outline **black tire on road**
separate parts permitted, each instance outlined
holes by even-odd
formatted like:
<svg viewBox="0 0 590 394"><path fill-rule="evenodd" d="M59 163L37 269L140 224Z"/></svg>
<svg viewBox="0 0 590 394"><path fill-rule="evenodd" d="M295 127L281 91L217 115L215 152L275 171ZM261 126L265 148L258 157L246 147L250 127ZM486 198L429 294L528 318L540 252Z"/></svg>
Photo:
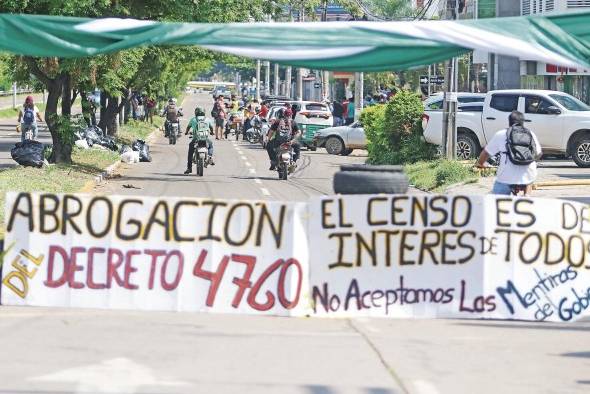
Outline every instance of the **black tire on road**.
<svg viewBox="0 0 590 394"><path fill-rule="evenodd" d="M204 172L204 164L202 159L199 159L197 163L197 175L199 176L203 176Z"/></svg>
<svg viewBox="0 0 590 394"><path fill-rule="evenodd" d="M347 156L351 154L353 150L353 149L348 148L344 150L343 150L341 154L343 156Z"/></svg>
<svg viewBox="0 0 590 394"><path fill-rule="evenodd" d="M409 183L405 174L401 172L386 172L356 171L340 171L335 174L333 181L334 192L338 194L378 194L382 193L387 194L405 194L408 189Z"/></svg>
<svg viewBox="0 0 590 394"><path fill-rule="evenodd" d="M576 140L572 153L572 157L575 163L579 167L586 168L590 167L590 135L584 135Z"/></svg>
<svg viewBox="0 0 590 394"><path fill-rule="evenodd" d="M328 153L334 155L340 155L343 150L345 149L343 141L340 138L332 136L334 137L329 137L326 141L324 145Z"/></svg>
<svg viewBox="0 0 590 394"><path fill-rule="evenodd" d="M317 147L315 146L308 146L308 149L311 151L316 151L317 149Z"/></svg>
<svg viewBox="0 0 590 394"><path fill-rule="evenodd" d="M471 134L462 132L457 134L457 148L456 146L457 154L457 159L462 160L467 160L479 157L480 151L479 144L475 136Z"/></svg>
<svg viewBox="0 0 590 394"><path fill-rule="evenodd" d="M379 165L357 164L345 164L340 166L341 171L345 171L349 172L353 171L374 172L386 172L403 173L403 166L399 165Z"/></svg>

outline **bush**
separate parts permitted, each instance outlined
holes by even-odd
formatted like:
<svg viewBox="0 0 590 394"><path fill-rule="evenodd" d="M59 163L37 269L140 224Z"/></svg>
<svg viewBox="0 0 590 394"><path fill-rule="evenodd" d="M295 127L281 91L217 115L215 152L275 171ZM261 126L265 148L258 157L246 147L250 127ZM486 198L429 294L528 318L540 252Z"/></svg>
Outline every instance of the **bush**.
<svg viewBox="0 0 590 394"><path fill-rule="evenodd" d="M361 119L367 138L368 144L369 162L373 164L404 164L435 158L437 151L436 146L426 143L422 138L422 128L421 123L423 111L423 106L419 96L409 91L400 91L385 105L378 105L367 108L361 113Z"/></svg>

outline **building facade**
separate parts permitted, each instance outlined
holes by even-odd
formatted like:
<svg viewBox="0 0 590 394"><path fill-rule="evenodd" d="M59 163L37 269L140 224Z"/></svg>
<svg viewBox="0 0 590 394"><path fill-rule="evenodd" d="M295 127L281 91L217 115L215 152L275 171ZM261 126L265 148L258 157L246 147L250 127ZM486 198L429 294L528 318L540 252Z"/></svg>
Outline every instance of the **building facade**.
<svg viewBox="0 0 590 394"><path fill-rule="evenodd" d="M589 104L590 102L590 70L559 67L555 65L521 59L520 67L521 83L522 88L559 90L570 94ZM520 0L521 6L521 15L549 14L580 11L585 9L590 11L590 0Z"/></svg>

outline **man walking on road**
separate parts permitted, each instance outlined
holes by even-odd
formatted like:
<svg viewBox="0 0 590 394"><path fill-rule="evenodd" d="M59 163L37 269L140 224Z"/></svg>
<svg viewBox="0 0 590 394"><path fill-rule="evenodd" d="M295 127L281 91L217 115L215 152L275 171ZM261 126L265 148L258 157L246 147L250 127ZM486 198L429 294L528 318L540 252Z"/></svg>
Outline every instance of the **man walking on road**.
<svg viewBox="0 0 590 394"><path fill-rule="evenodd" d="M18 119L18 123L20 124L21 138L21 142L24 143L26 134L29 130L32 131L33 136L33 140L36 140L38 135L38 125L37 121L42 122L39 110L34 103L32 96L27 96L24 103L22 108L19 110Z"/></svg>
<svg viewBox="0 0 590 394"><path fill-rule="evenodd" d="M518 195L521 191L525 196L530 194L533 183L537 176L536 160L541 157L542 153L539 141L534 133L524 127L524 115L518 111L513 111L509 116L509 128L498 131L482 151L476 167L485 168L486 160L499 154L499 163L497 171L497 177L492 190L492 194L505 195Z"/></svg>

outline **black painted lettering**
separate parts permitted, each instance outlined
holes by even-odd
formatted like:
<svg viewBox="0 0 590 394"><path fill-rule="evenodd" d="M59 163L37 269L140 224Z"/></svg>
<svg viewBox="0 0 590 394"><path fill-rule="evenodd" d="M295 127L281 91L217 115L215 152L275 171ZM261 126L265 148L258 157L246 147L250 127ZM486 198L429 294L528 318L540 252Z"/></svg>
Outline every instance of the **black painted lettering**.
<svg viewBox="0 0 590 394"><path fill-rule="evenodd" d="M122 222L124 217L123 213L125 206L133 204L142 206L143 204L142 200L136 199L127 199L120 202L117 211L116 234L119 239L127 241L132 241L137 239L141 236L142 228L142 223L131 216L131 218L125 223L127 227L135 228L133 232L125 234L123 232L123 224Z"/></svg>
<svg viewBox="0 0 590 394"><path fill-rule="evenodd" d="M274 222L267 207L264 203L257 203L260 207L260 213L256 235L256 246L260 246L262 243L262 236L264 228L264 223L268 223L271 232L275 242L277 249L281 247L282 243L282 239L284 222L286 210L286 206L281 204L278 220L278 224L276 220Z"/></svg>
<svg viewBox="0 0 590 394"><path fill-rule="evenodd" d="M18 214L28 219L28 223L29 231L32 232L34 231L34 226L33 211L31 197L31 193L19 193L13 206L9 219L7 227L7 231L9 232L13 229L14 221ZM21 201L24 201L26 210L21 210Z"/></svg>
<svg viewBox="0 0 590 394"><path fill-rule="evenodd" d="M113 207L111 201L106 197L94 197L89 204L86 213L86 227L91 235L97 238L101 238L107 235L110 231L113 219ZM97 203L103 202L107 210L98 210L100 218L106 218L104 229L98 230L94 229L94 221L92 218L92 214ZM66 221L65 202L64 200L64 221L63 232L69 221L71 223L73 228L77 228L76 224L70 219L79 214L79 211L70 216L68 213L68 218ZM81 209L81 203L80 205L80 211Z"/></svg>
<svg viewBox="0 0 590 394"><path fill-rule="evenodd" d="M371 226L378 226L385 225L387 224L387 220L377 220L374 218L373 209L373 204L377 202L385 202L387 201L387 197L373 197L368 200L367 207L367 223Z"/></svg>
<svg viewBox="0 0 590 394"><path fill-rule="evenodd" d="M233 205L229 210L227 214L224 229L225 240L229 245L236 246L244 246L250 238L254 225L254 209L250 203L240 202ZM247 223L246 230L242 235L241 239L237 238L237 239L232 238L231 230L232 226L232 221L236 224L238 229L241 229L243 222ZM233 220L234 216L240 208L245 208L246 216L244 217L240 215L238 220Z"/></svg>
<svg viewBox="0 0 590 394"><path fill-rule="evenodd" d="M435 250L440 247L441 238L440 233L438 230L427 229L422 232L421 248L418 261L419 266L420 265L424 264L426 252L430 255L430 260L433 264L438 265L439 261L434 251Z"/></svg>
<svg viewBox="0 0 590 394"><path fill-rule="evenodd" d="M357 249L356 254L356 266L360 267L362 264L363 251L367 252L371 259L372 266L377 266L377 260L376 237L376 233L371 231L371 243L369 244L366 240L361 234L357 232L356 234L356 245Z"/></svg>
<svg viewBox="0 0 590 394"><path fill-rule="evenodd" d="M52 233L58 230L60 224L57 212L59 208L59 200L57 196L53 194L43 194L39 196L39 231L45 234ZM51 226L47 224L49 218L51 218Z"/></svg>
<svg viewBox="0 0 590 394"><path fill-rule="evenodd" d="M214 201L204 201L201 206L211 206L211 207L207 221L208 225L207 232L208 233L198 238L200 241L207 240L211 240L221 242L221 237L213 234L213 230L215 214L219 206L224 207L228 204L224 202Z"/></svg>
<svg viewBox="0 0 590 394"><path fill-rule="evenodd" d="M197 207L199 206L198 202L192 201L179 201L174 205L173 212L172 224L173 232L173 238L175 242L192 242L194 239L194 237L180 234L179 227L180 222L179 215L180 211L182 207Z"/></svg>
<svg viewBox="0 0 590 394"><path fill-rule="evenodd" d="M391 214L392 218L391 219L391 224L399 226L403 226L407 225L407 221L398 221L397 218L397 214L402 214L402 217L405 211L404 209L398 206L398 202L403 201L408 201L409 198L406 196L400 196L396 197L391 198Z"/></svg>
<svg viewBox="0 0 590 394"><path fill-rule="evenodd" d="M353 233L333 233L328 236L329 240L334 238L338 240L338 260L335 262L328 265L329 269L337 268L340 267L349 268L353 266L353 263L344 261L345 240L352 237Z"/></svg>

